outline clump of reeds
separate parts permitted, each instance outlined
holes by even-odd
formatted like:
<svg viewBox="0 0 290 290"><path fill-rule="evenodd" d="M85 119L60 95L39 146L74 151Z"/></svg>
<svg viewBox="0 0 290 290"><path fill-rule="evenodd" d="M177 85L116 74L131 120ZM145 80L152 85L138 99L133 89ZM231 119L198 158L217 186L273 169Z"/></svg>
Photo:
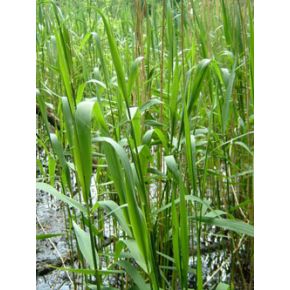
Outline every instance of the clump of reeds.
<svg viewBox="0 0 290 290"><path fill-rule="evenodd" d="M253 288L253 100L254 96L253 73L253 2L223 0L217 1L170 0L156 1L65 1L37 1L37 106L39 115L37 141L38 146L48 157L48 171L43 168L41 159L37 160L41 175L36 186L63 201L67 208L68 238L77 240L78 268L73 264L65 267L66 271L74 273L74 286L77 290L77 276L84 276L83 287L87 289L110 289L104 283L106 275L120 275L123 289L188 289L189 256L197 255L197 265L194 271L197 278L196 290L205 289L202 268L201 238L206 235L210 225L216 225L229 241L229 250L232 254L231 278L226 284L220 283L216 289L234 289L238 280L246 290ZM238 251L242 243L247 244L247 258L251 272L245 274L237 265L241 263ZM104 226L109 217L116 236L110 246L105 246Z"/></svg>

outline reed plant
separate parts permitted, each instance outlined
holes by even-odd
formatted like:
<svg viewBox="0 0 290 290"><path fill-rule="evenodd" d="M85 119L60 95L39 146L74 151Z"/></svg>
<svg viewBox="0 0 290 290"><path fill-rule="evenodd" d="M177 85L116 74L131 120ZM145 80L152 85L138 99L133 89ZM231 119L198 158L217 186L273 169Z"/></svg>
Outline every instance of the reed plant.
<svg viewBox="0 0 290 290"><path fill-rule="evenodd" d="M235 289L238 280L245 289L253 289L253 128L254 124L253 45L253 2L241 0L170 0L156 1L152 0L112 1L107 0L63 1L37 0L37 147L44 155L37 157L38 174L36 187L64 202L67 214L67 239L72 251L77 253L78 262L59 268L75 275L72 287L76 289L116 289L108 284L107 276L118 275L122 289L188 289L189 275L193 273L197 279L196 290L208 289L203 272L201 242L213 224L229 240L228 247L232 257L230 281L216 285L217 289ZM242 244L246 245L249 273L243 272L238 251ZM112 224L114 236L110 245L105 247L105 224ZM195 256L197 260L196 269L189 268L189 258ZM54 238L52 232L41 238ZM76 248L70 241L76 239ZM47 158L48 169L44 166Z"/></svg>

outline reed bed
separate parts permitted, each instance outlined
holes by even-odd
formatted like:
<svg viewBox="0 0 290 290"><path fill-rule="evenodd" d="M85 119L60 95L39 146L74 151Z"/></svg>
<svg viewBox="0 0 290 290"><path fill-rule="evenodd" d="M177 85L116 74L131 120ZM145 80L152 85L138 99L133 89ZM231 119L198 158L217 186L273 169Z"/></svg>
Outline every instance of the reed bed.
<svg viewBox="0 0 290 290"><path fill-rule="evenodd" d="M62 201L66 209L67 225L65 235L73 253L77 253L77 262L73 261L58 268L67 271L72 279L72 289L118 289L110 283L110 277L115 276L121 281L119 289L190 289L188 281L190 273L196 277L195 289L240 289L253 289L253 195L254 59L253 2L249 0L135 0L125 1L93 0L81 1L69 0L55 1L37 0L37 150L37 188ZM212 288L208 288L203 272L201 242L208 234L213 225L228 243L221 245L231 253L230 279L226 281L219 280ZM246 272L241 265L245 262L238 252L242 244L246 249ZM38 239L53 239L54 233L40 233ZM190 257L197 258L194 268L189 266Z"/></svg>

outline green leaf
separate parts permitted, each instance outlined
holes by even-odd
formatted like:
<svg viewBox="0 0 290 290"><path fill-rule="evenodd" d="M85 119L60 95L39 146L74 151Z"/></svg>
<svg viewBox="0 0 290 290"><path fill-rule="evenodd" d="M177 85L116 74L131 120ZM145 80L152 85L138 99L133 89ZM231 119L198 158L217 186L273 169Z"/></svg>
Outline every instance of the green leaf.
<svg viewBox="0 0 290 290"><path fill-rule="evenodd" d="M146 131L146 132L143 136L143 141L142 139L143 144L149 144L152 138L154 138L159 139L163 146L165 150L165 152L168 152L168 141L167 137L160 129L156 128Z"/></svg>
<svg viewBox="0 0 290 290"><path fill-rule="evenodd" d="M145 280L144 279L140 274L137 269L128 262L126 261L119 261L118 264L125 269L126 273L130 275L130 276L134 282L138 287L141 290L149 290L150 288L149 284L146 284Z"/></svg>
<svg viewBox="0 0 290 290"><path fill-rule="evenodd" d="M223 211L219 210L213 210L211 211L206 214L205 213L205 217L211 218L215 218L218 217L222 215L226 215L227 213Z"/></svg>
<svg viewBox="0 0 290 290"><path fill-rule="evenodd" d="M170 261L170 262L175 263L175 260L171 257L165 254L158 251L157 250L157 254L165 258Z"/></svg>
<svg viewBox="0 0 290 290"><path fill-rule="evenodd" d="M102 82L96 79L91 79L87 81L86 84L94 83L95 84L105 89L107 89L106 85Z"/></svg>
<svg viewBox="0 0 290 290"><path fill-rule="evenodd" d="M176 266L180 278L182 281L182 268L180 254L180 250L179 231L179 227L180 227L175 204L172 199L172 209L171 207L172 215L172 233L173 253Z"/></svg>
<svg viewBox="0 0 290 290"><path fill-rule="evenodd" d="M53 187L54 184L55 178L56 160L50 155L49 155L48 160L48 167L49 171L50 183Z"/></svg>
<svg viewBox="0 0 290 290"><path fill-rule="evenodd" d="M71 110L69 104L67 97L62 97L62 107L63 111L64 123L65 126L67 139L70 146L73 147L73 143L74 127L73 115Z"/></svg>
<svg viewBox="0 0 290 290"><path fill-rule="evenodd" d="M132 89L133 85L138 75L138 67L141 63L143 59L143 57L137 57L134 61L131 67L129 75L128 84L128 93L130 96Z"/></svg>
<svg viewBox="0 0 290 290"><path fill-rule="evenodd" d="M48 135L49 135L50 129L50 127L48 123L46 107L45 103L44 98L41 94L38 94L37 96L38 106L39 104L39 109L41 113L42 120L44 124L45 129Z"/></svg>
<svg viewBox="0 0 290 290"><path fill-rule="evenodd" d="M51 132L50 137L51 141L54 152L59 159L60 161L60 163L65 175L66 183L68 186L71 192L72 192L71 181L69 168L65 159L63 149L56 135L52 133Z"/></svg>
<svg viewBox="0 0 290 290"><path fill-rule="evenodd" d="M93 115L99 126L101 130L102 134L107 135L109 135L109 130L106 122L101 108L99 103L97 102L95 102L93 111Z"/></svg>
<svg viewBox="0 0 290 290"><path fill-rule="evenodd" d="M94 269L94 263L92 249L90 235L79 227L74 221L73 224L73 225L77 240L80 250L85 259L88 263L91 268ZM96 251L97 263L99 265L97 252Z"/></svg>
<svg viewBox="0 0 290 290"><path fill-rule="evenodd" d="M117 192L119 196L120 201L122 205L127 203L125 192L126 194L125 183L125 177L122 173L121 165L119 160L117 156L117 152L115 151L113 147L106 143L104 143L102 147L105 153L109 171L111 177L114 182L115 187ZM129 218L125 212L126 217L129 222ZM126 211L127 212L127 208Z"/></svg>
<svg viewBox="0 0 290 290"><path fill-rule="evenodd" d="M179 170L177 164L173 155L168 155L170 156L165 156L165 161L168 168L170 170L177 182L181 184L182 182L182 178Z"/></svg>
<svg viewBox="0 0 290 290"><path fill-rule="evenodd" d="M186 190L182 178L181 174L179 170L176 162L173 156L171 155L169 156L165 156L165 161L167 166L172 173L175 179L177 184L180 188L180 216L178 221L177 213L175 211L175 206L174 199L172 199L172 203L173 233L173 240L176 240L178 235L179 242L175 241L174 244L175 252L179 249L180 261L180 278L182 283L182 287L186 287L187 283L188 264L189 254L188 230L187 213L186 200L185 202ZM179 258L177 258L177 253L175 253L176 262L178 268L178 263Z"/></svg>
<svg viewBox="0 0 290 290"><path fill-rule="evenodd" d="M126 202L128 205L128 210L130 221L132 228L134 237L138 245L140 251L145 259L149 257L147 254L149 247L148 243L149 239L149 235L147 229L145 218L137 203L133 174L131 166L127 156L123 148L117 143L113 139L106 137L98 137L93 140L99 142L103 142L111 146L114 150L116 154L121 162L123 169L122 171L120 165L116 168L111 168L112 172L118 170L115 175L117 176L121 176L125 175L125 179L126 181L124 185L126 189ZM106 154L107 158L109 156Z"/></svg>
<svg viewBox="0 0 290 290"><path fill-rule="evenodd" d="M137 145L138 147L141 143L141 115L140 111L138 107L132 107L128 110L130 110L131 120L135 136Z"/></svg>
<svg viewBox="0 0 290 290"><path fill-rule="evenodd" d="M246 223L242 221L238 220L232 220L220 218L213 218L203 217L202 216L201 221L207 224L214 225L218 227L220 227L224 229L233 231L239 234L244 234L249 236L254 237L254 226Z"/></svg>
<svg viewBox="0 0 290 290"><path fill-rule="evenodd" d="M73 95L73 90L72 88L70 71L67 57L66 52L66 45L67 45L64 41L62 33L60 29L55 33L58 54L59 70L60 68L61 75L66 91L71 111L74 112L75 102Z"/></svg>
<svg viewBox="0 0 290 290"><path fill-rule="evenodd" d="M86 209L82 204L75 200L65 195L60 193L54 188L50 185L45 183L37 182L36 184L36 188L43 191L47 192L52 195L56 198L77 209L84 213L86 216L87 212Z"/></svg>
<svg viewBox="0 0 290 290"><path fill-rule="evenodd" d="M64 234L60 233L50 233L48 234L37 234L36 237L37 240L42 240L50 238L62 236Z"/></svg>
<svg viewBox="0 0 290 290"><path fill-rule="evenodd" d="M192 85L190 96L188 103L188 108L187 106L188 113L189 118L193 107L199 96L199 93L201 89L202 82L205 77L209 67L211 60L209 59L205 59L201 60L197 67L194 79L194 81Z"/></svg>
<svg viewBox="0 0 290 290"><path fill-rule="evenodd" d="M128 248L131 255L142 269L147 273L148 273L147 267L146 264L144 257L142 253L139 249L136 241L132 239L127 239L125 240L119 240L120 243L124 243L127 247Z"/></svg>
<svg viewBox="0 0 290 290"><path fill-rule="evenodd" d="M192 203L197 202L201 204L202 204L205 213L209 207L209 204L205 201L200 198L193 195L186 195L185 198L186 201L191 201ZM157 213L159 213L167 209L171 206L171 203L169 203L163 206L159 209L158 209ZM180 202L180 198L176 198L174 202L176 204Z"/></svg>
<svg viewBox="0 0 290 290"><path fill-rule="evenodd" d="M173 138L174 131L176 126L177 112L177 104L179 88L180 80L180 75L179 68L178 59L176 58L174 73L173 78L173 82L171 86L171 96L169 100L170 113L171 121L171 132Z"/></svg>
<svg viewBox="0 0 290 290"><path fill-rule="evenodd" d="M216 288L216 290L230 290L230 286L227 284L221 282L221 284L220 282Z"/></svg>
<svg viewBox="0 0 290 290"><path fill-rule="evenodd" d="M197 67L193 83L191 87L190 92L189 100L186 101L187 105L187 110L188 118L190 119L191 114L193 107L198 99L202 86L202 82L204 79L207 73L211 60L209 59L204 59L199 62L199 63ZM184 130L184 112L185 108L184 106L182 114L181 123L179 134L179 144ZM188 80L189 82L189 77Z"/></svg>
<svg viewBox="0 0 290 290"><path fill-rule="evenodd" d="M83 98L84 88L85 90L86 83L82 83L82 84L78 86L77 92L76 103L77 104L81 102Z"/></svg>
<svg viewBox="0 0 290 290"><path fill-rule="evenodd" d="M221 0L222 5L223 19L224 32L227 44L229 47L231 44L231 32L230 28L231 24L229 23L230 21L228 13L227 7L224 2L224 0Z"/></svg>
<svg viewBox="0 0 290 290"><path fill-rule="evenodd" d="M130 229L128 225L124 214L121 207L118 204L111 200L106 200L102 201L98 201L97 204L101 207L105 209L109 210L108 216L112 214L118 221L123 230L124 230L129 237L132 237L132 234Z"/></svg>
<svg viewBox="0 0 290 290"><path fill-rule="evenodd" d="M247 145L243 142L239 141L235 141L234 144L237 145L241 146L242 147L252 156L253 156L253 153Z"/></svg>
<svg viewBox="0 0 290 290"><path fill-rule="evenodd" d="M223 132L225 133L226 131L230 115L230 105L233 88L235 78L236 60L233 66L231 74L227 85L225 101L224 102L222 112L222 119L223 123L222 124Z"/></svg>
<svg viewBox="0 0 290 290"><path fill-rule="evenodd" d="M78 104L75 114L75 118L76 134L74 139L75 147L75 157L76 167L81 184L82 188L83 198L87 204L89 195L92 171L92 158L91 135L92 112L93 110L94 102L89 100L88 101L84 101Z"/></svg>
<svg viewBox="0 0 290 290"><path fill-rule="evenodd" d="M156 98L152 98L140 107L140 112L142 113L144 112L153 106L163 104L163 103L160 99Z"/></svg>
<svg viewBox="0 0 290 290"><path fill-rule="evenodd" d="M111 29L109 24L105 16L104 15L101 11L97 10L100 15L101 15L104 25L108 40L114 66L117 74L118 82L119 85L126 103L129 104L127 90L125 78L125 76L121 60L119 54L116 42L111 31Z"/></svg>

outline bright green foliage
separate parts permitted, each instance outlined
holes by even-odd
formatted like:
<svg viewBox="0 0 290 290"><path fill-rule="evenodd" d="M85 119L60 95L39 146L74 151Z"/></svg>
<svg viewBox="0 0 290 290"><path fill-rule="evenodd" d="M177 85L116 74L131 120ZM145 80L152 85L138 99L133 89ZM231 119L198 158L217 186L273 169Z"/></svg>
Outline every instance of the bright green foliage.
<svg viewBox="0 0 290 290"><path fill-rule="evenodd" d="M53 238L61 234L77 242L77 248L70 245L78 254L79 269L72 263L69 267L60 269L73 273L75 288L82 275L85 289L116 289L105 285L105 276L117 274L127 278L121 289L188 289L188 274L194 272L197 278L196 289L208 289L203 273L201 240L206 237L213 226L217 227L219 234L227 240L233 259L228 283L216 283L213 289L233 289L238 280L244 288L253 286L253 190L254 68L253 1L220 0L212 1L191 0L73 1L37 1L37 16L37 147L47 158L47 167L43 165L43 157L37 156L38 176L37 188L60 200L67 209L67 233L38 233L37 239ZM240 263L239 249L243 243L247 245L247 257L251 272L245 275L233 265ZM106 245L104 229L108 221L114 234L110 246ZM195 254L197 258L196 269L190 269L189 260Z"/></svg>

